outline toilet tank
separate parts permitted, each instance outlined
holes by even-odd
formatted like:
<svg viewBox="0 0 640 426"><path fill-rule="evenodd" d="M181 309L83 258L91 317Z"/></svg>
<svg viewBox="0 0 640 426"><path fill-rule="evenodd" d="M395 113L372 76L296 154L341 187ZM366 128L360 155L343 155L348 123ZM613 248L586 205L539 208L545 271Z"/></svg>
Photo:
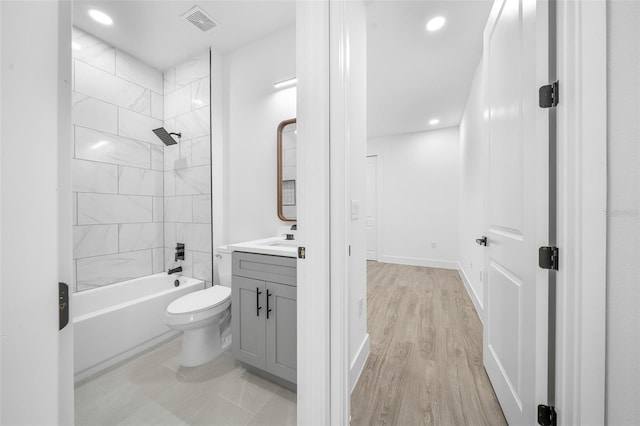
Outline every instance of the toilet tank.
<svg viewBox="0 0 640 426"><path fill-rule="evenodd" d="M220 284L227 287L231 288L231 279L232 271L231 260L232 250L228 249L226 245L225 246L221 246L216 249L216 254L215 258L217 263L218 276Z"/></svg>

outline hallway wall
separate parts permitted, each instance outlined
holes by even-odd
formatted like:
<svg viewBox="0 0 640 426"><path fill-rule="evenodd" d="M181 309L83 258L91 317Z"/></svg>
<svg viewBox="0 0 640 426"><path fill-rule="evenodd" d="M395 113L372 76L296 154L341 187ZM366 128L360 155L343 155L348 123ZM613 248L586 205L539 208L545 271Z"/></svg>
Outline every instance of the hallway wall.
<svg viewBox="0 0 640 426"><path fill-rule="evenodd" d="M611 425L623 425L640 424L640 406L637 401L640 390L640 258L640 127L639 119L640 115L640 3L633 1L609 1L607 29L608 55L608 209L607 278L607 369L606 404L607 422Z"/></svg>
<svg viewBox="0 0 640 426"><path fill-rule="evenodd" d="M378 155L378 203L379 207L378 230L380 234L379 261L411 265L457 269L458 261L460 156L459 129L455 127L430 131L373 138L368 140L367 155Z"/></svg>

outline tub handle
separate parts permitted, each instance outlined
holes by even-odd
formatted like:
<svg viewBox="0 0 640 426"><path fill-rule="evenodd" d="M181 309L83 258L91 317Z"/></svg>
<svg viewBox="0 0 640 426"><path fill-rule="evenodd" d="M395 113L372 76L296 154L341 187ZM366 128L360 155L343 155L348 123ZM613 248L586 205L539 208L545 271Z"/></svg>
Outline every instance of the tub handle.
<svg viewBox="0 0 640 426"><path fill-rule="evenodd" d="M261 308L263 307L259 306L259 297L262 293L259 289L259 287L257 287L256 290L256 313L259 318L259 312Z"/></svg>

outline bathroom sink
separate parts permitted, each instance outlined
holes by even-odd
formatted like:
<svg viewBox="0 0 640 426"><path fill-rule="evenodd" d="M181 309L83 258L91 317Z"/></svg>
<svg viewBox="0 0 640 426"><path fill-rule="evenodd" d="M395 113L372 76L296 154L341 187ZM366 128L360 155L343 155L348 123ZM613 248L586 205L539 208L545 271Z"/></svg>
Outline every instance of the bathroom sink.
<svg viewBox="0 0 640 426"><path fill-rule="evenodd" d="M288 257L297 257L297 240L287 240L283 237L272 237L269 238L232 244L228 244L228 248L235 251L281 256Z"/></svg>

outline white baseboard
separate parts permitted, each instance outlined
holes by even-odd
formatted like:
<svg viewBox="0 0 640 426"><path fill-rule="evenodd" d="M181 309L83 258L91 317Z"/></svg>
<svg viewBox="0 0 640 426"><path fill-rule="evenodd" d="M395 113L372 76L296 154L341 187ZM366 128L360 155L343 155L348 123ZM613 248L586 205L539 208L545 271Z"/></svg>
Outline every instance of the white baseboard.
<svg viewBox="0 0 640 426"><path fill-rule="evenodd" d="M392 256L381 255L378 259L379 262L390 263L414 266L421 266L435 268L449 269L458 270L458 262L456 261L444 260L417 258L400 257Z"/></svg>
<svg viewBox="0 0 640 426"><path fill-rule="evenodd" d="M350 392L354 392L353 391L362 372L367 359L369 354L369 334L367 334L363 340L358 351L351 364L349 376Z"/></svg>
<svg viewBox="0 0 640 426"><path fill-rule="evenodd" d="M458 272L461 279L473 303L481 322L483 321L483 307L482 302L471 285L470 281L463 268L459 262L458 264Z"/></svg>

